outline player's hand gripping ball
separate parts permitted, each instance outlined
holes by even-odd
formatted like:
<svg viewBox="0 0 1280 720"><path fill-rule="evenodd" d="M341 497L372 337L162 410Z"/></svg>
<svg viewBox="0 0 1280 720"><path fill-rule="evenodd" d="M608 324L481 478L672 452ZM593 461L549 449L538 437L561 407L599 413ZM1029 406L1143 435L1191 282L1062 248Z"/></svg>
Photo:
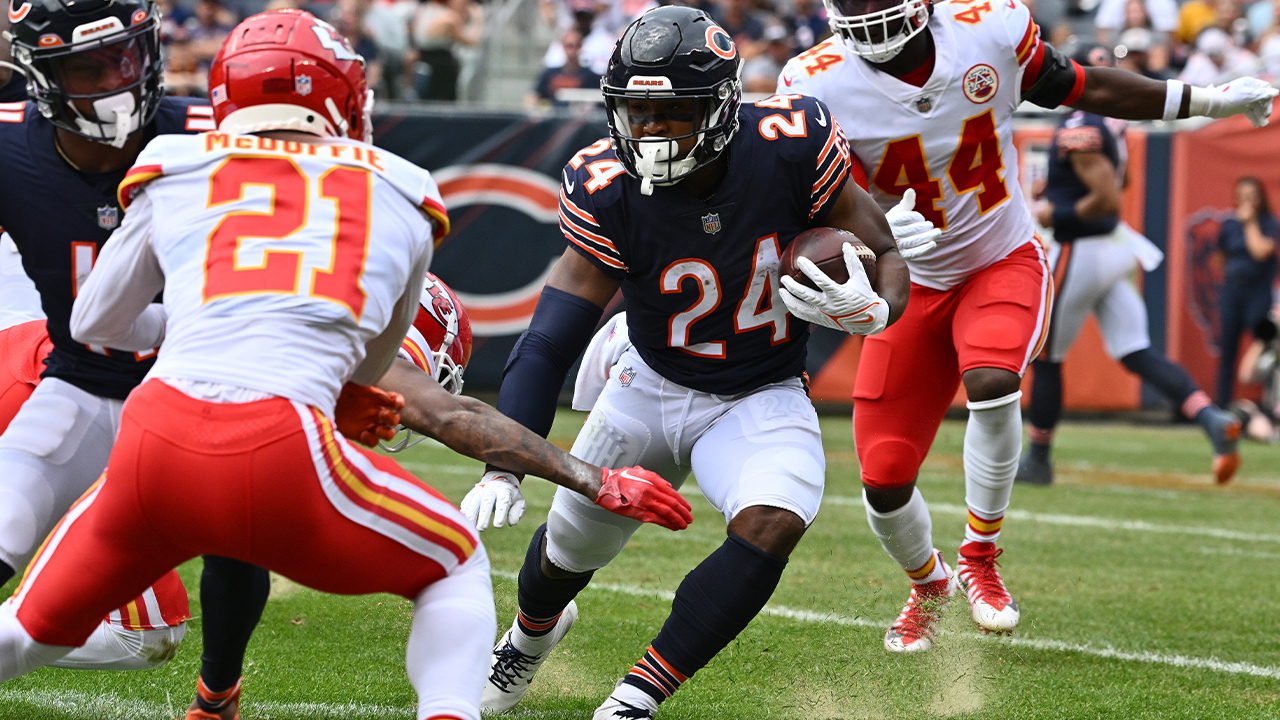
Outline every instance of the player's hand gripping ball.
<svg viewBox="0 0 1280 720"><path fill-rule="evenodd" d="M817 228L798 235L781 259L781 285L779 294L791 314L803 320L852 334L869 335L881 332L888 324L889 307L871 286L875 276L875 254L850 233L828 228ZM838 264L826 257L835 238L840 239ZM828 275L807 253L818 258L835 276ZM806 244L793 251L792 247L803 238ZM820 234L823 239L811 239L807 236Z"/></svg>
<svg viewBox="0 0 1280 720"><path fill-rule="evenodd" d="M395 437L400 420L399 410L404 407L404 399L400 394L384 391L376 387L364 386L348 382L343 386L335 408L335 422L338 430L345 437L368 447L376 447L379 440L390 440Z"/></svg>

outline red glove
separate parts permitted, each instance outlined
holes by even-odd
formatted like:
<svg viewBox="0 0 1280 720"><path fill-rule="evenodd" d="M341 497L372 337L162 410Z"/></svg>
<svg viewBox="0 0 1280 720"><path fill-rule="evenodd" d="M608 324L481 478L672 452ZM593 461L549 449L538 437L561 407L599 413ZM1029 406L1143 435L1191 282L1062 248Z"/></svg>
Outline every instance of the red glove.
<svg viewBox="0 0 1280 720"><path fill-rule="evenodd" d="M391 440L396 434L400 419L399 410L404 407L404 399L399 393L387 392L375 387L358 385L348 382L343 386L335 408L335 421L339 432L347 438L371 448L377 446L379 440Z"/></svg>
<svg viewBox="0 0 1280 720"><path fill-rule="evenodd" d="M654 523L671 530L682 530L693 521L690 504L666 481L657 474L639 467L629 467L618 470L603 468L603 484L594 503L612 512L644 522Z"/></svg>

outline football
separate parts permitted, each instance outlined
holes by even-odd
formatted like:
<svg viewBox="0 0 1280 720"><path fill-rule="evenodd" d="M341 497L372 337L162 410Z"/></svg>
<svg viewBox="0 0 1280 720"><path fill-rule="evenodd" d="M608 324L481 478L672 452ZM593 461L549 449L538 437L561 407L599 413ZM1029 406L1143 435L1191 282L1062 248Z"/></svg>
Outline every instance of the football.
<svg viewBox="0 0 1280 720"><path fill-rule="evenodd" d="M797 267L796 258L806 257L835 282L844 284L849 278L841 247L847 242L852 244L862 262L870 282L874 284L876 276L876 257L873 251L853 234L836 228L818 227L801 232L785 249L780 260L780 272L813 289L817 289L813 282Z"/></svg>

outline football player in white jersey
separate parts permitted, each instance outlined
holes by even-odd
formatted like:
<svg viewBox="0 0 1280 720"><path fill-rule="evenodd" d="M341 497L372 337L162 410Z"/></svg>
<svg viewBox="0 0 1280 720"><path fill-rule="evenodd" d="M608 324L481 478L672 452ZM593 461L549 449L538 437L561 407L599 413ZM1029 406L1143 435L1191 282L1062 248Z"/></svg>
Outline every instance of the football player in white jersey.
<svg viewBox="0 0 1280 720"><path fill-rule="evenodd" d="M1276 91L1263 81L1245 77L1220 87L1198 88L1177 81L1159 82L1113 68L1082 68L1040 39L1039 29L1021 0L824 0L834 36L788 62L780 75L779 92L809 94L825 101L844 128L877 202L886 209L914 189L918 211L943 231L934 251L909 262L912 284L910 305L899 323L865 343L854 391L854 427L869 522L886 550L911 578L912 591L903 612L885 635L887 649L906 652L930 649L940 612L958 584L966 590L974 621L984 630L1007 633L1018 624L1019 610L996 569L997 544L1021 449L1019 379L1044 340L1053 290L1043 244L1037 237L1019 186L1011 123L1014 111L1023 100L1047 107L1066 105L1104 115L1134 119L1245 114L1256 124L1266 123ZM914 483L945 411L963 381L970 411L964 447L968 523L955 574L933 546L929 513Z"/></svg>
<svg viewBox="0 0 1280 720"><path fill-rule="evenodd" d="M1046 184L1034 208L1039 224L1053 228L1055 242L1049 252L1056 290L1049 335L1042 352L1033 363L1033 382L1028 413L1030 444L1019 465L1016 481L1045 485L1054 481L1050 450L1063 405L1061 364L1090 314L1095 315L1109 355L1162 393L1184 416L1200 425L1213 446L1213 474L1219 485L1230 481L1241 462L1237 447L1241 421L1214 404L1185 369L1151 347L1145 303L1130 279L1139 266L1148 271L1156 269L1164 254L1149 241L1118 218L1126 167L1125 122L1077 110L1060 119L1051 144ZM1092 43L1074 42L1061 50L1083 66L1114 66L1112 50ZM1058 213L1056 208L1069 206L1071 213Z"/></svg>
<svg viewBox="0 0 1280 720"><path fill-rule="evenodd" d="M362 60L332 28L304 11L282 10L253 15L234 30L210 72L217 133L161 137L146 148L120 188L128 212L76 299L69 326L76 340L126 349L165 346L148 378L128 398L106 473L68 512L33 560L15 596L0 608L0 682L47 664L84 642L104 614L189 557L211 552L273 570L311 587L345 594L391 592L416 601L406 668L419 697L418 718L478 720L480 692L495 626L486 552L464 517L439 494L385 457L355 448L343 435L369 445L392 434L402 398L369 386L383 377L418 310L426 265L449 224L430 174L366 143L368 96ZM471 442L490 441L506 452L489 456L586 492L617 512L637 510L634 494L664 483L643 469L606 470L575 460L491 410L446 411ZM230 720L238 714L231 704L202 716ZM150 302L163 287L165 304ZM194 528L190 507L202 508Z"/></svg>

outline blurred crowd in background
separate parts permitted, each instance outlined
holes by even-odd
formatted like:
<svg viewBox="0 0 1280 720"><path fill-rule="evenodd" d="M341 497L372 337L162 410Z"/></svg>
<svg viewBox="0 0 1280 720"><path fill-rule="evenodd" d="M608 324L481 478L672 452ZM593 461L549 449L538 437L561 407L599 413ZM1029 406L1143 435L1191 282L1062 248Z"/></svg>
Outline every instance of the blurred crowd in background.
<svg viewBox="0 0 1280 720"><path fill-rule="evenodd" d="M473 74L496 71L482 61L487 17L500 4L539 2L538 12L527 15L543 27L505 27L507 34L553 38L541 59L542 69L528 68L531 86L523 100L529 107L556 104L558 90L596 87L617 37L640 13L659 4L656 0L301 0L159 0L164 17L163 38L168 55L168 85L172 93L203 93L207 69L223 38L241 18L264 9L301 6L336 26L369 61L369 75L380 99L455 101ZM1247 73L1270 78L1280 77L1280 29L1274 0L1026 0L1047 39L1060 46L1072 37L1096 40L1113 49L1122 67L1156 78L1176 78L1205 86ZM684 0L709 12L734 38L746 62L743 79L747 92L772 92L783 62L829 35L822 0Z"/></svg>

